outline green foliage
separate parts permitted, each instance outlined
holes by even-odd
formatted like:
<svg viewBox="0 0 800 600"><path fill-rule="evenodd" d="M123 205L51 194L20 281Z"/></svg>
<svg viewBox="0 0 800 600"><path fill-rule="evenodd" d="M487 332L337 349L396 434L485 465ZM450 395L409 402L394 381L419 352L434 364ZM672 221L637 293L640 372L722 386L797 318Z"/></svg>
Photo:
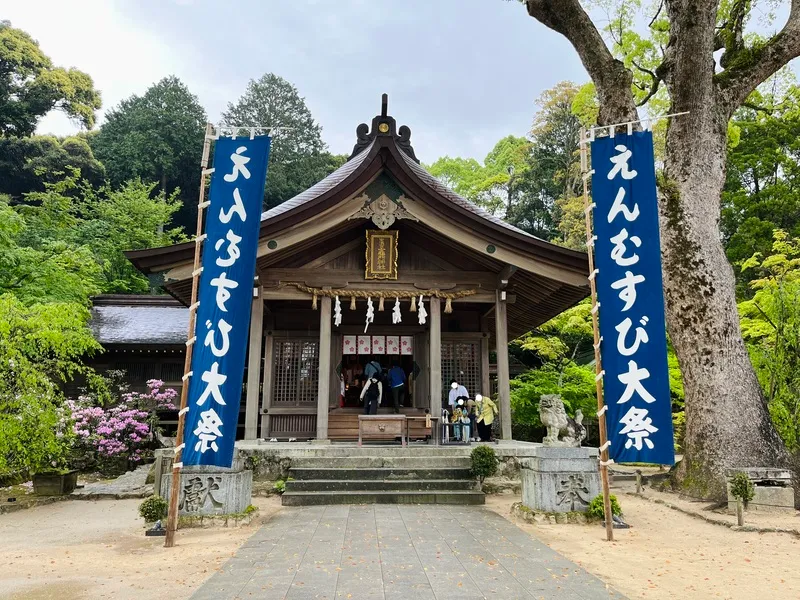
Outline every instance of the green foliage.
<svg viewBox="0 0 800 600"><path fill-rule="evenodd" d="M150 288L148 280L136 270L124 255L124 251L171 244L185 239L176 229L164 229L180 206L175 196L154 195L154 184L146 185L137 180L125 183L120 189L113 191L106 187L96 190L71 175L55 183L45 185L45 191L25 195L30 204L12 209L0 199L0 267L0 291L11 292L27 303L57 300L87 303L89 296L102 292L113 293L147 293Z"/></svg>
<svg viewBox="0 0 800 600"><path fill-rule="evenodd" d="M481 445L474 448L471 452L471 473L478 478L482 484L486 477L491 477L496 473L499 462L495 450L489 446Z"/></svg>
<svg viewBox="0 0 800 600"><path fill-rule="evenodd" d="M685 411L682 411L673 413L672 417L674 437L675 453L679 454L683 452L683 447L684 443L686 422L685 415Z"/></svg>
<svg viewBox="0 0 800 600"><path fill-rule="evenodd" d="M732 478L730 482L730 490L733 497L741 500L746 509L750 501L752 501L755 495L755 488L753 483L745 472L737 472Z"/></svg>
<svg viewBox="0 0 800 600"><path fill-rule="evenodd" d="M244 94L234 103L229 103L222 116L227 123L245 126L268 126L281 129L274 131L270 155L269 172L265 193L265 207L270 208L277 205L310 187L343 163L346 157L332 155L326 151L326 147L321 138L321 127L314 120L304 98L300 96L296 87L281 77L272 73L267 73L256 80L250 80Z"/></svg>
<svg viewBox="0 0 800 600"><path fill-rule="evenodd" d="M152 495L142 501L138 508L139 515L148 523L151 523L166 518L168 513L168 504L167 500L158 495Z"/></svg>
<svg viewBox="0 0 800 600"><path fill-rule="evenodd" d="M51 136L16 137L0 138L0 172L3 176L0 180L0 194L8 194L17 202L23 201L23 196L30 192L44 192L46 183L55 183L62 179L64 175L77 170L80 177L93 186L101 186L104 182L106 174L105 167L95 157L84 134L75 137L58 138Z"/></svg>
<svg viewBox="0 0 800 600"><path fill-rule="evenodd" d="M176 76L169 76L150 87L142 96L133 95L108 111L100 131L89 139L97 158L104 163L113 187L123 187L126 181L140 179L148 183L157 182L162 195L177 193L183 202L184 209L176 218L176 222L193 232L196 218L196 203L199 192L199 167L207 118L205 111L196 98Z"/></svg>
<svg viewBox="0 0 800 600"><path fill-rule="evenodd" d="M507 136L499 141L481 164L473 158L443 157L428 167L429 171L457 193L495 214L502 215L512 224L536 236L575 248L585 249L585 230L582 198L577 197L580 182L578 144L578 134L581 123L573 108L581 88L570 82L561 82L553 88L544 92L537 101L539 110L534 117L529 138Z"/></svg>
<svg viewBox="0 0 800 600"><path fill-rule="evenodd" d="M429 171L457 193L494 214L508 214L509 200L510 195L512 204L518 198L517 187L528 168L528 157L530 142L524 138L509 135L499 141L481 164L474 159L453 158L446 156L439 159L428 167ZM509 172L509 167L513 168L513 174Z"/></svg>
<svg viewBox="0 0 800 600"><path fill-rule="evenodd" d="M293 481L293 478L290 477L285 480L280 479L275 481L273 485L273 489L276 493L281 494L285 493L286 487L286 483L289 481Z"/></svg>
<svg viewBox="0 0 800 600"><path fill-rule="evenodd" d="M777 93L755 92L751 98L751 106L762 106L766 109L758 111L746 107L739 110L732 122L740 133L738 143L728 149L726 182L722 197L721 230L728 258L736 267L756 253L764 255L771 253L774 229L782 229L792 236L800 237L800 103L800 89L792 84ZM754 272L738 268L739 296L748 297L753 293L748 284Z"/></svg>
<svg viewBox="0 0 800 600"><path fill-rule="evenodd" d="M598 494L590 503L587 509L587 516L600 520L605 520L604 503L602 494ZM622 512L621 507L615 495L609 495L612 515L618 516L622 516Z"/></svg>
<svg viewBox="0 0 800 600"><path fill-rule="evenodd" d="M47 215L52 206L48 203L38 208L44 218L37 222L27 219L0 198L0 293L11 293L26 304L41 302L75 302L86 305L89 297L100 292L102 288L102 270L94 259L91 248L61 239L41 238L38 234L45 234L49 229L52 233L69 231L68 227L58 223Z"/></svg>
<svg viewBox="0 0 800 600"><path fill-rule="evenodd" d="M566 204L577 196L580 182L579 139L580 122L573 110L573 104L580 88L571 82L561 82L537 98L538 111L535 115L530 133L531 143L527 169L519 183L519 200L515 205L509 219L515 225L540 237L563 243L569 242L585 250L585 229L579 228L578 240L571 239L566 227L561 227L561 211L569 208ZM581 199L581 221L583 208Z"/></svg>
<svg viewBox="0 0 800 600"><path fill-rule="evenodd" d="M540 397L544 394L560 394L564 402L565 408L570 415L580 408L585 416L591 416L596 410L596 392L593 367L579 366L570 361L565 361L563 370L552 364L545 364L541 368L525 372L511 381L511 403L514 422L539 427L541 423L538 412Z"/></svg>
<svg viewBox="0 0 800 600"><path fill-rule="evenodd" d="M753 271L755 277L749 285L754 292L752 299L741 302L739 308L742 333L768 403L770 413L781 436L790 451L800 450L800 238L790 238L784 231L776 230L774 236L771 253L765 257L758 253L742 264L743 273Z"/></svg>
<svg viewBox="0 0 800 600"><path fill-rule="evenodd" d="M72 430L63 405L64 399L57 384L85 371L81 358L100 350L100 346L92 337L87 325L89 314L87 309L75 302L63 303L37 304L27 307L11 294L2 294L0 298L0 432L0 473L9 472L31 473L44 469L64 467L67 460Z"/></svg>
<svg viewBox="0 0 800 600"><path fill-rule="evenodd" d="M24 31L14 28L6 21L0 21L0 136L27 136L33 133L40 118L53 109L59 109L88 128L94 125L95 113L101 106L100 93L95 90L90 76L74 68L66 69L54 66L49 58L41 50L37 41Z"/></svg>
<svg viewBox="0 0 800 600"><path fill-rule="evenodd" d="M512 342L523 350L534 354L537 359L543 362L552 361L557 362L566 358L574 359L579 353L584 353L592 350L593 338L593 330L591 316L591 301L587 299L572 308L568 309L529 333Z"/></svg>

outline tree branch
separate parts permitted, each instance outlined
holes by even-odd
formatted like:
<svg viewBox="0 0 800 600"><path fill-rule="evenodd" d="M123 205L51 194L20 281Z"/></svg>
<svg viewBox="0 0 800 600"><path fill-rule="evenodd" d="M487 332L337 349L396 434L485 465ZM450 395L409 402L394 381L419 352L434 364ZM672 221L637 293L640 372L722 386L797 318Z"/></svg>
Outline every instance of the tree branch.
<svg viewBox="0 0 800 600"><path fill-rule="evenodd" d="M638 69L651 77L652 81L650 89L644 99L637 103L637 107L640 107L646 104L657 92L661 82L661 77L651 70L640 66L636 61L632 61L632 64ZM642 91L646 91L644 89L637 85Z"/></svg>
<svg viewBox="0 0 800 600"><path fill-rule="evenodd" d="M584 66L595 84L600 106L598 122L600 125L638 120L638 115L631 88L632 74L621 61L615 59L607 47L601 35L578 0L525 0L528 14L546 26L566 37L576 50Z"/></svg>
<svg viewBox="0 0 800 600"><path fill-rule="evenodd" d="M716 75L715 80L721 99L729 114L733 113L747 98L756 87L794 58L800 55L800 0L793 0L789 16L782 30L761 47L742 48L726 58L726 62L729 66L723 72Z"/></svg>

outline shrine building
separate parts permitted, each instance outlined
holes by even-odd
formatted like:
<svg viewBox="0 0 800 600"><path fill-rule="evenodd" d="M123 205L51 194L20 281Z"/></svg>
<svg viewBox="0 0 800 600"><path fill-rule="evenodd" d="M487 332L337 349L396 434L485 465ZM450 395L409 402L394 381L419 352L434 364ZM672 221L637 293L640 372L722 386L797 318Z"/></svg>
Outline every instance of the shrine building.
<svg viewBox="0 0 800 600"><path fill-rule="evenodd" d="M490 393L490 352L496 352L497 400L502 439L511 439L508 343L588 296L588 264L586 254L557 246L516 228L454 193L421 166L411 144L411 130L387 114L385 96L382 114L357 128L357 142L348 162L312 187L261 215L244 396L244 439L279 439L356 440L363 366L376 359L385 370L398 363L408 376L408 391L403 400L403 414L423 414L427 408L437 416L446 402L452 378L465 386L471 396ZM190 304L194 241L177 245L127 252L128 259L144 274L163 274L166 290L186 307ZM378 412L392 412L389 393ZM373 306L373 321L367 324L368 302Z"/></svg>

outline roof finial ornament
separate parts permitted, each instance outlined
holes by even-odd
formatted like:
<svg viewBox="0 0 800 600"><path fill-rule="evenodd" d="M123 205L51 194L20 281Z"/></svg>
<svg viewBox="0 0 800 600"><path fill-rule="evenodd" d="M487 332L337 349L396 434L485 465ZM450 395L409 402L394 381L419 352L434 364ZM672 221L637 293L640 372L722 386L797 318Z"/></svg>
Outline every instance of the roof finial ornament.
<svg viewBox="0 0 800 600"><path fill-rule="evenodd" d="M383 93L381 99L381 114L373 118L371 128L365 123L359 124L356 130L357 141L348 160L362 152L373 143L378 136L392 139L398 148L415 162L419 163L410 142L411 130L406 126L402 126L398 129L394 118L388 115L388 93Z"/></svg>

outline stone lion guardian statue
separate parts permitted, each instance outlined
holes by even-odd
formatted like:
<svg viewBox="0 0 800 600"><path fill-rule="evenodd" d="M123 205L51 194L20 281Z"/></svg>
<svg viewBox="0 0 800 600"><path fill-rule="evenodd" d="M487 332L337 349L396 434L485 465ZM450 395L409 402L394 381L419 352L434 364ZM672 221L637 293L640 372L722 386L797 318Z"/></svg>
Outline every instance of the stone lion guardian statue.
<svg viewBox="0 0 800 600"><path fill-rule="evenodd" d="M541 422L547 429L547 434L543 441L543 446L580 447L581 443L586 437L586 427L582 424L583 416L581 409L576 410L574 419L569 417L566 413L563 401L559 394L545 394L540 397L539 414Z"/></svg>

